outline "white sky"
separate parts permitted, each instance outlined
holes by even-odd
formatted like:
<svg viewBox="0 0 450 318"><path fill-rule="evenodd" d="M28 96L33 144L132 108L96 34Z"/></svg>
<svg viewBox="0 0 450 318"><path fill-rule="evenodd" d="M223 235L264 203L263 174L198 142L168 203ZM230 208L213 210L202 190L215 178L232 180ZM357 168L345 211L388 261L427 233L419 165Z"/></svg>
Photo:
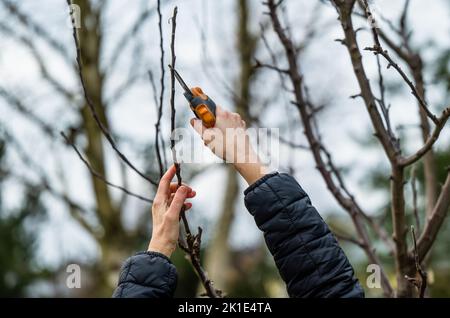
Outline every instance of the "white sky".
<svg viewBox="0 0 450 318"><path fill-rule="evenodd" d="M343 36L333 7L322 6L319 37L306 52L301 63L311 94L319 102L326 100L330 105L321 118L321 128L324 139L339 166L351 167L347 179L349 186L364 207L375 213L384 199L363 186L362 178L369 169L386 162L378 150L362 149L356 139L366 138L371 127L365 108L360 100L352 100L347 97L358 92L346 48L333 40ZM216 0L174 0L164 8L165 49L168 53L170 26L167 22L175 3L179 8L177 38L177 67L187 81L193 85L200 85L218 103L232 110L231 98L221 84L224 80L232 88L236 69L235 41L233 31L235 26L234 1ZM28 51L10 39L0 38L0 85L19 93L28 107L61 130L76 119L69 107L53 94L49 87L42 85L38 68ZM93 205L87 171L74 153L62 146L60 141L49 142L32 123L23 119L0 99L0 123L16 136L33 157L45 166L55 184L59 186L58 173L64 170L72 198L88 207ZM144 78L110 110L111 121L115 131L139 144L153 139L155 112L150 86L144 75L149 67L159 79L159 41L155 15L139 35L144 47L144 56L138 66ZM92 240L68 217L67 210L48 195L46 200L50 215L49 223L41 231L39 250L45 263L55 265L71 258L92 259L98 252ZM437 51L429 42L441 48L448 48L450 43L449 4L444 0L411 0L410 21L414 28L414 44L422 49L428 63L432 63ZM199 193L194 202L195 221L204 227L206 236L211 233L223 195L225 169L218 165L189 182ZM282 147L280 154L282 167L292 160L297 170L297 178L321 213L340 210L315 169L311 155L302 151L291 152ZM65 26L65 1L48 0L40 1L23 0L19 6L28 12L52 34L64 43L73 56L72 31ZM106 62L118 40L126 32L142 5L142 1L126 1L110 0L104 23L107 32L104 39ZM231 238L234 245L239 246L253 244L263 239L243 205L243 194L238 203L238 211ZM391 98L393 125L418 123L416 103L405 87L401 96ZM316 1L291 1L287 12L297 39L301 39ZM53 74L67 87L74 89L78 84L77 79L61 59L41 43L39 45ZM136 61L130 59L134 46L130 45L107 84L106 90L110 96L126 78ZM292 96L277 101L260 115L266 127L284 127L285 105ZM213 60L220 75L219 80L212 79L202 70L201 61L203 57L198 24L202 26L208 42L208 58ZM265 73L261 76L270 80L258 81L254 90L262 100L279 86L275 74ZM376 7L388 18L398 17L403 1L379 0ZM435 112L444 106L444 90L429 88L427 97ZM21 201L21 188L12 182L6 192L7 205L15 206ZM178 123L186 125L190 114L181 94L177 94ZM256 0L252 3L254 28L258 31L258 23L266 19L260 0ZM142 211L143 205L131 199L126 221L132 225ZM111 159L108 163L109 179L121 183L117 160L113 159L112 151L108 151ZM150 195L149 188L130 171L130 187L137 192ZM376 64L373 55L367 52L363 57L372 80L376 81ZM411 129L408 146L411 150L420 145L419 132ZM18 171L23 171L28 175L34 173L11 155L10 161ZM140 157L124 144L122 148L141 166L148 158ZM371 36L363 31L360 35L361 47L372 45ZM383 71L388 81L399 79L397 74L392 69ZM164 135L168 136L169 121L167 111L163 121ZM448 147L448 129L437 147ZM281 48L271 32L268 36L276 51ZM296 134L298 143L307 144L300 128ZM268 58L263 48L257 56L261 59ZM298 120L298 113L291 105L292 117ZM0 8L0 19L7 19L6 13ZM358 25L364 26L364 21L359 21Z"/></svg>

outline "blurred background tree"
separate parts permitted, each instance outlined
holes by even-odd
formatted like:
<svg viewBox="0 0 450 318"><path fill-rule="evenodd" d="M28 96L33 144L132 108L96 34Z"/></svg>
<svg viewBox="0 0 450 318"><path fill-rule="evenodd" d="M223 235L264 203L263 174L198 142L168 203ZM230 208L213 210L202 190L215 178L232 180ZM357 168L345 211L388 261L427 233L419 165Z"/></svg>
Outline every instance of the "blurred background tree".
<svg viewBox="0 0 450 318"><path fill-rule="evenodd" d="M24 297L28 295L28 288L35 283L44 280L49 279L52 274L48 271L40 268L36 262L37 232L39 223L45 221L45 206L43 206L40 199L41 193L40 189L30 186L23 195L22 206L17 209L12 211L6 210L2 203L2 197L4 182L8 177L8 169L5 163L6 148L7 146L5 141L0 133L0 279L0 297Z"/></svg>
<svg viewBox="0 0 450 318"><path fill-rule="evenodd" d="M1 125L7 133L1 145L0 191L7 200L0 200L0 294L6 296L111 296L120 265L133 252L146 249L150 235L150 205L111 188L87 170L73 151L58 134L62 130L88 160L93 169L115 183L149 198L153 197L155 187L141 179L120 160L102 135L93 118L80 86L71 29L67 26L67 7L64 1L47 0L43 2L0 0L0 89ZM298 114L289 92L292 88L286 79L267 67L273 63L285 67L284 53L265 13L268 9L256 0L214 1L200 0L178 1L160 1L160 17L157 2L145 0L128 3L117 1L75 0L81 11L79 35L86 87L101 121L112 133L120 149L154 181L160 176L156 149L168 144L168 90L162 90L161 82L168 86L168 74L162 77L159 25L164 36L163 48L168 52L169 18L174 4L180 7L178 35L178 64L188 83L202 85L223 107L240 113L250 127L280 127L280 170L295 174L336 233L354 235L354 229L325 186L310 155ZM344 177L374 215L390 233L388 167L383 165L379 146L375 146L372 138L354 138L368 135L367 115L349 102L348 96L355 93L355 83L348 71L348 58L334 40L341 35L335 12L329 1L285 1L279 12L288 34L299 43L298 50L308 84L308 92L319 105L316 116ZM200 186L198 202L189 217L194 225L203 225L205 238L202 248L203 263L217 287L230 296L287 296L264 241L242 205L244 184L232 168L213 165L186 165L182 169L184 181ZM414 45L423 57L425 83L434 104L449 105L450 52L438 35L426 34L438 42L431 48L423 38ZM430 278L429 296L448 296L449 262L448 238L450 229L447 220L427 262ZM202 292L194 272L180 250L172 257L180 275L176 296L195 296ZM400 103L391 110L400 118L395 129L408 137L418 135L417 117L398 110L407 103ZM444 137L433 154L437 189L443 181L445 169L449 164L448 145ZM357 246L341 241L364 286L367 260ZM71 263L81 264L84 288L69 291L65 286L65 266ZM385 74L388 94L394 102L411 98L391 72ZM419 210L423 219L427 208L424 193L427 189L423 163L416 165ZM370 233L391 282L395 282L393 258ZM421 20L420 9L410 13L412 29L427 30L428 15ZM177 96L179 124L187 127L189 110L181 96ZM403 8L386 0L380 6L391 19L396 18ZM155 143L155 128L161 96L163 100L160 143ZM411 198L409 192L407 224L413 224ZM361 18L361 39L366 40L369 35ZM375 83L377 76L376 65L371 65L370 74ZM368 296L382 296L381 291L367 289ZM448 4L433 2L435 13ZM170 163L169 149L162 149L162 156ZM43 235L51 228L61 236ZM253 236L251 243L243 244L246 236ZM42 258L53 260L53 264L43 263ZM60 243L60 252L53 250Z"/></svg>

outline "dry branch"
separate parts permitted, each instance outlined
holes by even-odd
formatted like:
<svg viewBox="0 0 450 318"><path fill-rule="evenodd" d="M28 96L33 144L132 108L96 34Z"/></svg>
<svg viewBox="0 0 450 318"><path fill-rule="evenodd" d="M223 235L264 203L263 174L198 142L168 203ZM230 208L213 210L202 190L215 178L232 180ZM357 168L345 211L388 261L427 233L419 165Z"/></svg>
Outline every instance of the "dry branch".
<svg viewBox="0 0 450 318"><path fill-rule="evenodd" d="M140 176L144 179L155 186L159 184L147 176L133 165L131 162L119 149L112 135L109 130L102 121L101 121L93 103L88 93L84 78L83 71L83 66L81 54L81 48L75 25L73 27L73 36L76 49L76 60L78 68L78 73L86 102L97 125L111 146L119 157L123 162ZM68 5L71 11L70 14L73 19L72 0L67 0Z"/></svg>
<svg viewBox="0 0 450 318"><path fill-rule="evenodd" d="M7 103L12 106L26 118L31 121L35 124L47 135L53 139L56 135L54 128L47 122L41 118L32 111L26 107L22 101L13 94L9 92L7 92L4 88L0 87L0 97L4 98Z"/></svg>
<svg viewBox="0 0 450 318"><path fill-rule="evenodd" d="M419 160L431 150L431 149L438 139L450 116L450 106L443 111L441 116L437 120L436 125L431 135L423 146L415 153L407 157L404 157L399 160L399 165L405 167L411 165Z"/></svg>
<svg viewBox="0 0 450 318"><path fill-rule="evenodd" d="M447 175L447 177L432 213L427 217L427 222L418 240L417 245L419 260L422 261L425 257L431 248L444 221L444 220L449 212L450 202L450 169Z"/></svg>
<svg viewBox="0 0 450 318"><path fill-rule="evenodd" d="M424 298L426 289L427 287L427 273L422 268L419 257L417 247L415 231L413 226L411 226L411 234L413 243L415 267L417 272L415 277L410 277L406 275L405 274L405 279L416 287L419 291L419 298Z"/></svg>
<svg viewBox="0 0 450 318"><path fill-rule="evenodd" d="M356 32L353 26L352 14L355 1L343 0L333 0L338 13L345 37L344 43L347 48L352 64L354 72L361 90L361 95L364 101L377 136L379 139L391 164L391 211L394 231L393 236L395 244L395 253L398 288L398 296L408 296L410 292L409 286L405 282L403 277L408 273L410 258L407 249L406 234L407 230L405 216L404 185L404 167L398 164L401 154L396 146L392 141L388 132L381 119L382 118L375 104L376 100L372 91L371 85L362 62L362 57L356 37ZM377 29L373 25L372 29L375 45L375 47L380 47Z"/></svg>
<svg viewBox="0 0 450 318"><path fill-rule="evenodd" d="M332 0L338 12L345 38L342 42L347 47L356 77L361 90L360 95L364 100L377 135L391 163L391 206L394 231L396 266L398 288L397 297L411 296L411 290L404 279L405 275L411 273L410 263L413 258L413 253L408 252L406 237L407 228L405 223L404 180L405 168L419 160L431 150L450 116L450 108L445 109L439 119L431 112L424 98L423 78L417 68L417 61L421 61L417 55L413 55L408 44L409 35L406 34L406 18L409 0L405 5L401 19L399 32L405 43L405 49L398 47L390 40L389 45L395 47L394 51L409 64L415 75L415 80L420 85L418 89L398 64L392 59L387 50L383 50L379 37L389 40L384 33L380 33L369 7L367 0L357 0L364 11L363 16L368 19L371 24L374 46L365 49L376 53L379 66L378 56L382 56L388 63L388 67L393 67L400 75L403 80L411 90L413 95L419 102L422 126L425 143L416 153L405 158L401 153L399 148L393 140L389 140L390 132L390 127L385 127L380 120L381 116L374 105L376 100L362 62L362 58L356 37L356 31L353 26L352 18L355 1L351 0ZM426 236L422 236L424 240L418 253L419 258L429 250L447 210L450 199L446 197L445 192L449 190L444 187L440 203L436 204L432 226L425 226L429 231ZM428 118L432 120L436 126L433 132L429 137ZM429 163L427 169L428 175L431 171ZM384 89L380 84L380 88L382 95ZM381 102L383 111L386 105ZM385 120L387 115L383 113Z"/></svg>
<svg viewBox="0 0 450 318"><path fill-rule="evenodd" d="M164 45L164 40L162 26L161 2L162 1L158 0L157 3L158 21L158 25L160 41L160 51L161 55L160 60L161 75L160 82L161 87L160 92L157 119L155 126L156 133L155 134L155 146L157 158L158 163L160 171L160 177L162 177L165 169L162 161L160 145L160 140L161 126L160 128L163 109L164 100L165 84L164 77L165 79ZM164 150L164 145L162 145L162 146Z"/></svg>
<svg viewBox="0 0 450 318"><path fill-rule="evenodd" d="M371 28L374 40L375 43L373 47L368 47L364 50L372 51L374 54L383 56L388 63L388 68L393 67L399 74L410 88L413 95L418 101L422 109L431 120L437 125L437 119L435 115L430 111L423 97L420 93L417 88L398 64L392 59L387 50L384 50L380 42L377 24L373 15L371 11L367 0L359 0L360 5L364 9L366 18L371 22ZM406 4L401 20L404 29L405 25L406 13L408 6Z"/></svg>
<svg viewBox="0 0 450 318"><path fill-rule="evenodd" d="M332 164L331 157L324 146L319 139L315 131L313 120L314 114L311 110L311 101L306 99L304 95L304 90L303 77L300 72L297 60L298 54L296 47L285 31L280 21L276 11L280 3L273 0L268 0L266 4L269 9L269 14L275 32L283 45L289 66L289 77L292 83L296 100L295 103L299 111L304 127L304 132L310 146L317 168L321 174L327 186L338 202L350 215L354 224L359 237L362 241L362 245L370 261L375 264L380 264L380 261L373 248L363 221L370 218L363 211L344 185L342 177L334 164ZM393 290L383 269L381 270L382 281L382 285L385 295L390 296L393 294ZM389 137L385 135L387 147L392 147ZM379 121L382 126L382 121L379 116ZM337 178L338 183L334 182Z"/></svg>
<svg viewBox="0 0 450 318"><path fill-rule="evenodd" d="M6 131L2 133L9 146L13 147L21 161L28 167L32 169L35 174L39 177L39 183L31 182L28 178L23 175L15 173L10 174L22 183L33 188L46 190L51 195L57 199L60 200L69 207L72 217L88 232L95 236L97 233L90 224L86 221L85 217L91 209L86 208L72 199L65 193L53 187L42 166L37 163L33 159L22 146L19 141Z"/></svg>
<svg viewBox="0 0 450 318"><path fill-rule="evenodd" d="M29 30L38 38L42 40L46 43L62 56L65 60L69 59L69 55L64 46L41 26L42 24L34 20L29 16L24 13L18 8L16 4L9 0L2 0L0 1L12 16L16 17L19 22Z"/></svg>
<svg viewBox="0 0 450 318"><path fill-rule="evenodd" d="M185 238L186 243L179 239L179 245L182 250L186 252L195 271L199 277L208 297L215 298L222 298L222 292L214 288L213 283L208 277L206 272L201 265L200 257L201 247L202 230L199 226L197 234L193 235L186 217L184 208L183 206L180 215L183 223L186 236ZM173 15L170 20L172 25L171 44L171 65L169 66L171 70L171 93L170 97L171 117L171 147L174 164L176 168L176 175L178 184L180 187L182 183L181 170L181 166L177 159L176 154L174 134L176 127L175 88L175 77L174 70L176 63L175 45L176 31L176 21L178 10L175 6L173 13Z"/></svg>
<svg viewBox="0 0 450 318"><path fill-rule="evenodd" d="M127 189L127 188L114 184L106 179L106 177L97 172L91 165L87 159L82 155L80 151L76 146L64 133L65 132L60 132L61 136L63 137L67 144L71 146L78 156L79 158L84 164L88 169L93 176L99 179L109 186L116 189L120 190L126 194L148 203L153 203L153 200L144 197L140 195L134 193Z"/></svg>

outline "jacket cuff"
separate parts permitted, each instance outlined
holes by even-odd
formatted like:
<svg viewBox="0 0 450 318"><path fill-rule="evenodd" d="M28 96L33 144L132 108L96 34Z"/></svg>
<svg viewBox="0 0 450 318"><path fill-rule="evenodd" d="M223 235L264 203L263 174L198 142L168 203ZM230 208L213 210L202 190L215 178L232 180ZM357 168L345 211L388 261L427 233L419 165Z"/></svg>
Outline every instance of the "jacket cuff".
<svg viewBox="0 0 450 318"><path fill-rule="evenodd" d="M163 254L158 252L152 251L140 251L135 254L135 256L140 255L148 255L154 257L158 257L163 259L171 264L172 264L170 258Z"/></svg>
<svg viewBox="0 0 450 318"><path fill-rule="evenodd" d="M175 289L177 278L176 268L175 267L167 256L157 252L151 252L147 251L145 252L139 252L127 259L127 260L122 267L119 279L119 285L125 283L130 283L163 290L167 285L172 292Z"/></svg>
<svg viewBox="0 0 450 318"><path fill-rule="evenodd" d="M272 172L274 173L267 174L262 177L255 182L251 185L244 191L244 195L246 195L251 191L265 182L269 179L273 177L278 175L280 173L276 172Z"/></svg>

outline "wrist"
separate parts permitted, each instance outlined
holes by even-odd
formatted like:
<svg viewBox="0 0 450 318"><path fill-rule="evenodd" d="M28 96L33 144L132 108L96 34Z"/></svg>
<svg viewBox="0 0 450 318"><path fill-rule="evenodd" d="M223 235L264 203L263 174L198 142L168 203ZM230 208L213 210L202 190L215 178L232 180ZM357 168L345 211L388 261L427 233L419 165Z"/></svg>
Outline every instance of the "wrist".
<svg viewBox="0 0 450 318"><path fill-rule="evenodd" d="M238 156L238 160L233 164L238 173L247 181L248 185L252 184L268 173L268 169L260 160L258 156L249 143L248 143L246 147L240 152L241 156Z"/></svg>
<svg viewBox="0 0 450 318"><path fill-rule="evenodd" d="M238 163L234 165L234 166L236 170L246 181L248 185L251 185L261 178L267 174L268 174L268 169L265 165L258 161L259 162L251 163Z"/></svg>
<svg viewBox="0 0 450 318"><path fill-rule="evenodd" d="M148 247L147 251L152 252L157 252L162 254L170 258L175 248L171 246L173 245L171 244L165 244L157 241L151 240Z"/></svg>

